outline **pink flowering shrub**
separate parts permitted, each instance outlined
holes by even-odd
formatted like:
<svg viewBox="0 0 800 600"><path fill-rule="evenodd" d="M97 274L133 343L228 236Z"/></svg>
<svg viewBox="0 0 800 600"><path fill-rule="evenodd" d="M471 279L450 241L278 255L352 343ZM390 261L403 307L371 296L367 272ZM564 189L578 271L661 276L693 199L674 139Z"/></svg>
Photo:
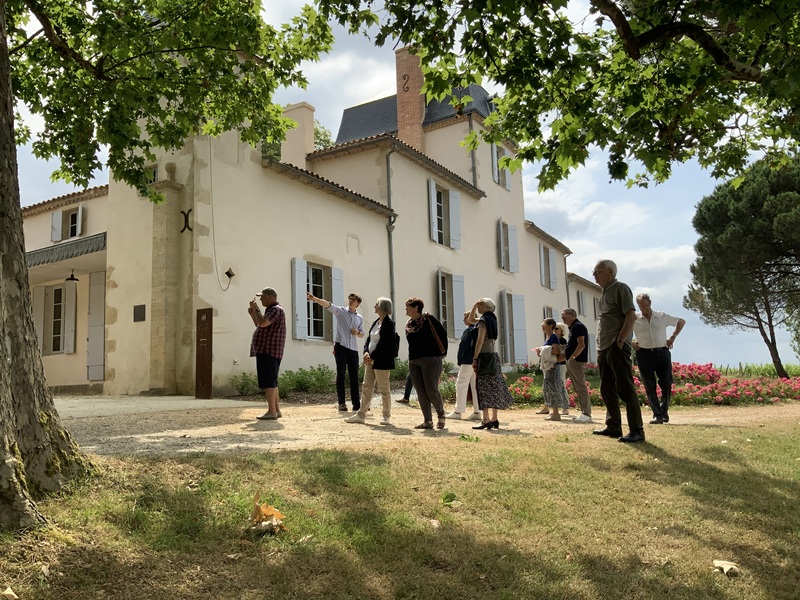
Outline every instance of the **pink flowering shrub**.
<svg viewBox="0 0 800 600"><path fill-rule="evenodd" d="M672 403L680 405L701 405L712 404L717 405L766 404L773 404L785 400L800 400L800 378L786 379L762 378L743 379L737 378L723 378L716 382L705 385L697 385L689 382L682 386L673 386Z"/></svg>
<svg viewBox="0 0 800 600"><path fill-rule="evenodd" d="M531 376L524 375L509 386L509 391L517 403L524 404L530 404L534 405L543 403L542 386L542 382L541 378L535 378Z"/></svg>
<svg viewBox="0 0 800 600"><path fill-rule="evenodd" d="M765 377L744 378L738 377L724 377L711 365L673 363L673 386L671 403L675 405L730 405L753 404L774 404L784 400L800 400L800 378L781 379ZM509 386L510 391L518 403L536 405L543 403L541 374L528 376L523 376ZM598 383L593 387L587 380L587 387L592 405L603 406ZM638 375L638 369L634 367L634 381L640 401L643 405L647 404L646 394ZM567 389L570 400L570 406L575 407L577 399L570 380L567 378ZM588 365L586 373L593 381L597 381L596 365L589 365L596 370L590 373ZM660 396L660 387L656 391Z"/></svg>
<svg viewBox="0 0 800 600"><path fill-rule="evenodd" d="M696 363L684 364L673 362L673 385L679 385L689 383L700 385L710 384L718 382L721 378L721 373L710 363L702 365Z"/></svg>
<svg viewBox="0 0 800 600"><path fill-rule="evenodd" d="M673 383L671 403L675 405L733 405L767 403L776 403L782 400L800 400L800 378L782 379L760 377L754 378L723 378L720 372L710 364L702 365L673 363ZM638 396L643 404L647 403L645 390L638 377L634 376ZM661 397L661 390L657 386L657 394Z"/></svg>

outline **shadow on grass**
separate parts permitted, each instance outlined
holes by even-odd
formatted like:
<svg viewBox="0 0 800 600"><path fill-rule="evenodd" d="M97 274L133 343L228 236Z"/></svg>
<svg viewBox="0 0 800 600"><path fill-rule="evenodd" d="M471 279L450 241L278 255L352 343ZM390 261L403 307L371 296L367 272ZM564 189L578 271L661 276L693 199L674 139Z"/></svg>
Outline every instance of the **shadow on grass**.
<svg viewBox="0 0 800 600"><path fill-rule="evenodd" d="M650 458L645 468L632 464L628 466L636 472L636 477L675 490L692 500L691 524L669 526L676 538L692 537L708 547L717 549L719 555L709 557L709 565L712 559L722 559L737 562L744 568L748 578L756 580L760 588L767 591L767 598L797 599L800 586L800 513L797 509L800 499L800 483L795 479L777 477L749 464L740 449L728 446L701 443L690 449L691 441L683 449L691 458L684 457L651 443L629 446ZM731 525L743 532L758 532L757 541L768 540L772 552L765 552L745 535L731 542ZM597 460L592 466L599 470L607 470L607 464ZM727 536L714 534L715 530L727 530ZM711 526L698 527L700 519Z"/></svg>
<svg viewBox="0 0 800 600"><path fill-rule="evenodd" d="M285 468L296 499L284 499L290 530L277 538L247 539L240 519L214 519L216 498L202 487L174 486L162 481L156 468L134 487L133 502L108 516L106 523L123 534L127 543L107 547L87 544L65 546L53 570L62 573L30 598L55 599L112 597L119 600L137 598L196 599L324 598L328 599L497 598L673 598L721 600L734 597L713 575L690 584L677 581L668 565L644 565L633 549L612 565L601 550L581 552L572 562L553 554L552 541L534 527L523 533L508 524L502 533L487 529L477 513L451 513L427 499L412 511L396 510L390 496L411 493L393 477L387 457L358 452L311 451L284 455L211 456L190 460L172 459L176 469L184 465L208 480L244 466L262 477L253 479L268 485L270 474ZM719 501L717 486L728 487L724 474L707 465L678 459L657 448L643 444L642 451L662 460L665 468L652 476L677 486L687 476L669 472L683 469L709 487L697 492L700 509L711 514ZM742 482L733 484L732 498L760 516L761 525L777 533L778 515L759 506L757 489L746 491L747 484L767 487L765 501L797 501L797 484L783 484L776 489L774 480L749 472ZM430 519L437 519L442 525L434 528ZM797 562L796 549L788 560ZM608 542L625 545L625 539Z"/></svg>

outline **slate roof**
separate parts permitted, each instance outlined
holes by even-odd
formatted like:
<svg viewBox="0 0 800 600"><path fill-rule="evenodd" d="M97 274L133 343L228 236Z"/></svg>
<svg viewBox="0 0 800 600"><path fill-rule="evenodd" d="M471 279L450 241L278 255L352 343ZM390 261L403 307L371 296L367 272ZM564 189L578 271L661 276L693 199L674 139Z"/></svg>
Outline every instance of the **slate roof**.
<svg viewBox="0 0 800 600"><path fill-rule="evenodd" d="M397 96L388 97L345 109L335 143L337 145L356 140L397 132ZM487 91L478 85L473 84L465 88L458 88L454 94L458 97L468 96L472 98L460 111L464 115L475 112L486 118L493 110L491 100ZM450 104L451 95L440 101L435 100L428 102L423 126L432 124L457 116L456 108Z"/></svg>

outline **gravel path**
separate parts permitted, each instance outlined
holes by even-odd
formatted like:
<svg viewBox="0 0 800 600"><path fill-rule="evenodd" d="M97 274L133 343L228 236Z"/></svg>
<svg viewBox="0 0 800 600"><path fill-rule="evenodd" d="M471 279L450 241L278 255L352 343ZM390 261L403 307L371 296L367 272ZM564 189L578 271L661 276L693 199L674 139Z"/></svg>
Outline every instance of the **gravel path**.
<svg viewBox="0 0 800 600"><path fill-rule="evenodd" d="M128 406L115 405L119 410L88 410L88 404L64 398L55 400L63 422L84 450L97 455L127 455L241 452L319 448L366 447L378 444L419 443L450 436L473 435L473 421L448 420L446 430L421 431L413 429L422 419L421 412L414 402L409 406L393 402L391 427L379 425L380 404L373 406L365 425L345 423L342 418L352 413L339 413L336 404L282 404L283 418L277 421L260 421L255 418L264 412L264 403L220 400L205 403L191 399L148 402L136 397L127 397ZM778 418L800 423L800 402L771 406L677 408L672 411L669 427L708 425L732 428L744 425L757 426ZM602 425L604 411L595 407L595 424L579 424L566 417L560 422L545 421L531 409L513 409L500 412L501 429L479 435L547 437L558 435L584 436ZM657 440L657 426L647 426L647 433L651 441ZM645 419L650 411L643 410Z"/></svg>

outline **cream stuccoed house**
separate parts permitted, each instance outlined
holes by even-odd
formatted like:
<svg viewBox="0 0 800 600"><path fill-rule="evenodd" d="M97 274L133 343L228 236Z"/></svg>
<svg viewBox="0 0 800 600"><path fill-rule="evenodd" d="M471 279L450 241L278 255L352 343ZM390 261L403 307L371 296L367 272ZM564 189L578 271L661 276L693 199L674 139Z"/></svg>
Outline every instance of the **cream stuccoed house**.
<svg viewBox="0 0 800 600"><path fill-rule="evenodd" d="M306 301L306 290L341 305L352 290L364 297L361 311L368 326L375 317L371 308L378 296L392 298L398 323L404 323L404 300L415 295L446 325L451 341L448 357L453 363L463 326L462 315L481 296L495 299L500 323L500 355L505 365L526 364L542 340L541 321L566 306L575 306L593 336L596 326L591 316L601 288L566 270L567 247L525 218L521 173L499 169L498 159L515 151L511 143L466 150L459 143L471 131L480 129L493 108L490 96L478 85L462 91L472 99L457 112L449 102L425 102L418 59L402 49L396 53L397 95L345 110L334 147L314 150L314 108L304 102L286 107L286 115L298 123L280 148L251 148L234 133L189 138L180 152L162 154L150 170L152 185L166 197L156 206L119 181L25 207L23 213L33 310L48 383L54 390L123 394L193 394L202 397L231 392L231 376L255 370L248 350L253 327L246 308L255 293L268 285L276 289L287 316L287 342L282 370L332 363L331 344L337 324L328 311Z"/></svg>

